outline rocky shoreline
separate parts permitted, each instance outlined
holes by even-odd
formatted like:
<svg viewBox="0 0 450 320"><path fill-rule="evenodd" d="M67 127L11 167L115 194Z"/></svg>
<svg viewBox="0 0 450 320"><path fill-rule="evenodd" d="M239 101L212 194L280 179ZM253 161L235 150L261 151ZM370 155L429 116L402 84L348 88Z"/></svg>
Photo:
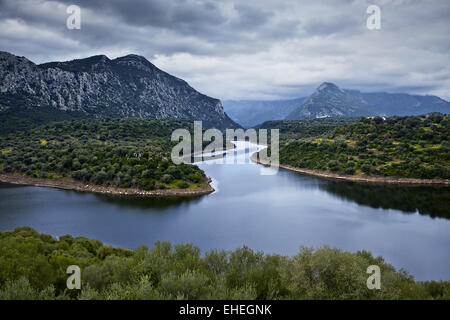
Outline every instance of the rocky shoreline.
<svg viewBox="0 0 450 320"><path fill-rule="evenodd" d="M450 179L422 179L416 178L394 177L375 176L359 175L351 175L334 173L325 171L308 169L295 167L288 165L279 164L280 168L304 174L323 178L328 179L344 181L350 181L363 183L378 184L391 184L414 185L431 185L450 186ZM257 158L255 153L250 157L252 161L263 165L268 166L269 164L261 161Z"/></svg>
<svg viewBox="0 0 450 320"><path fill-rule="evenodd" d="M103 186L92 184L88 184L69 178L57 179L53 180L9 174L0 174L0 181L2 182L20 185L25 185L43 187L48 187L60 189L84 192L89 192L112 195L125 196L154 197L189 197L209 194L215 191L213 187L210 185L211 179L207 178L204 182L206 186L194 189L174 189L152 190L148 191L134 188L123 188Z"/></svg>

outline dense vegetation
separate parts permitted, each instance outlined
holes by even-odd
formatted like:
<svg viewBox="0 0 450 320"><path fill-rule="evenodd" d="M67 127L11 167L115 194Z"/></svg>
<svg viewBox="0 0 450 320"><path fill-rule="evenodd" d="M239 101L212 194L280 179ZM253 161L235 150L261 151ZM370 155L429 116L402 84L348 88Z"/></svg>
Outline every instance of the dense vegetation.
<svg viewBox="0 0 450 320"><path fill-rule="evenodd" d="M23 108L17 107L15 108L10 108L0 112L0 135L2 135L18 131L22 131L34 128L47 123L76 119L87 119L86 115L79 112L63 111L48 107L30 108ZM0 106L7 103L1 103L6 99L4 96L0 96ZM19 103L15 101L9 102L8 99L8 103L14 104Z"/></svg>
<svg viewBox="0 0 450 320"><path fill-rule="evenodd" d="M338 126L354 122L360 119L355 117L343 117L339 118L323 118L315 119L293 120L285 120L267 121L262 124L255 127L257 129L279 129L280 139L285 143L296 139L312 137L318 136L330 132Z"/></svg>
<svg viewBox="0 0 450 320"><path fill-rule="evenodd" d="M185 164L175 165L171 162L170 151L175 143L170 141L172 131L178 128L191 128L192 123L184 120L164 120L121 119L107 122L74 120L47 124L27 131L12 133L8 135L0 136L0 172L49 179L63 179L72 178L76 180L99 185L127 188L132 187L147 190L171 188L195 188L201 186L205 183L205 175L198 167Z"/></svg>
<svg viewBox="0 0 450 320"><path fill-rule="evenodd" d="M449 138L450 120L448 115L431 114L422 116L398 117L383 118L379 117L369 118L364 118L356 122L336 127L320 136L305 138L283 142L280 146L280 163L297 167L349 174L358 174L418 178L433 178L450 179L450 151Z"/></svg>
<svg viewBox="0 0 450 320"><path fill-rule="evenodd" d="M450 282L415 282L405 270L397 271L380 257L374 257L368 252L351 253L326 247L315 250L310 248L301 248L299 253L292 257L264 254L245 247L230 251L211 251L201 254L200 249L190 244L181 244L173 246L167 242L157 242L151 250L144 246L134 250L112 248L97 240L81 237L61 236L58 240L48 235L40 234L28 227L20 227L12 231L0 232L0 299L230 299L450 299ZM66 290L67 270L68 265L78 265L81 269L81 290ZM366 285L368 275L365 271L369 265L378 265L381 270L381 290L369 290Z"/></svg>

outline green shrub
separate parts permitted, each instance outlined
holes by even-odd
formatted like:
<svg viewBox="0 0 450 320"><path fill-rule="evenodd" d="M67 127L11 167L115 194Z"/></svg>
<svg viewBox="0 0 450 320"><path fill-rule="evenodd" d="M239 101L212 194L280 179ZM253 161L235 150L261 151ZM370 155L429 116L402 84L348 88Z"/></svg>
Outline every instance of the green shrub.
<svg viewBox="0 0 450 320"><path fill-rule="evenodd" d="M189 187L189 184L187 182L183 181L178 181L176 184L177 188L184 189Z"/></svg>
<svg viewBox="0 0 450 320"><path fill-rule="evenodd" d="M450 282L417 282L404 270L398 271L380 257L374 257L367 251L352 253L325 246L318 249L302 247L298 254L291 257L255 252L246 246L232 251L210 251L202 255L199 248L190 244L181 244L173 246L167 242L157 242L152 249L142 246L135 250L119 249L103 245L100 241L81 237L62 236L58 239L38 233L27 226L0 234L0 299L109 299L113 300L120 299L450 299ZM66 270L69 265L77 265L81 267L82 290L66 290ZM366 285L367 277L366 269L371 265L378 265L381 270L381 290L369 290Z"/></svg>

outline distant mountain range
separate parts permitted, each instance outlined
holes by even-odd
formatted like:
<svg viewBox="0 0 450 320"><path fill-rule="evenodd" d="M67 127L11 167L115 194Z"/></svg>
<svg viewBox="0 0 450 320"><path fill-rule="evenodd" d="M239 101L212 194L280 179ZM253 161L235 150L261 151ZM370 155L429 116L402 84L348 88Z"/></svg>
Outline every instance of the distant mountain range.
<svg viewBox="0 0 450 320"><path fill-rule="evenodd" d="M450 113L450 103L438 97L428 95L424 96L401 93L388 93L384 92L364 93L357 90L348 90L342 89L332 83L324 82L308 97L291 100L263 101L224 101L224 108L231 118L245 127L251 127L266 121L286 119L288 120L333 117L382 116L400 115L398 116L424 114L432 112Z"/></svg>
<svg viewBox="0 0 450 320"><path fill-rule="evenodd" d="M159 69L143 57L136 55L129 55L111 60L103 55L64 62L53 62L37 65L24 57L19 57L7 52L0 52L0 114L6 112L14 114L15 110L31 110L35 112L53 110L57 113L71 113L92 118L113 118L132 117L161 119L184 118L203 121L205 127L230 128L238 126L224 111L220 100L199 93L186 82Z"/></svg>
<svg viewBox="0 0 450 320"><path fill-rule="evenodd" d="M286 119L322 118L327 117L356 116L372 115L376 114L376 110L365 102L359 97L352 95L333 84L325 82L318 87L314 93L310 96L300 105L287 115Z"/></svg>
<svg viewBox="0 0 450 320"><path fill-rule="evenodd" d="M385 116L396 115L402 116L409 115L416 115L434 112L449 113L450 109L450 103L436 96L428 95L423 96L419 95L413 95L402 93L387 93L383 92L365 93L354 90L346 90L348 93L360 98L369 105L374 107L378 115L387 115Z"/></svg>
<svg viewBox="0 0 450 320"><path fill-rule="evenodd" d="M269 120L281 120L285 119L286 115L291 113L293 111L300 105L301 105L306 98L297 98L299 99L267 101L249 100L224 100L223 105L226 112L232 119L246 128L255 126Z"/></svg>
<svg viewBox="0 0 450 320"><path fill-rule="evenodd" d="M289 114L286 119L318 118L325 117L358 116L392 116L415 115L435 112L448 113L450 110L450 103L436 96L429 96L411 95L403 93L389 93L383 92L365 93L355 90L344 90L331 83L325 82L319 86L313 94Z"/></svg>
<svg viewBox="0 0 450 320"><path fill-rule="evenodd" d="M99 119L132 117L162 119L181 118L204 121L204 127L215 127L220 129L239 127L236 122L245 127L252 127L269 120L316 118L331 117L383 115L414 115L435 112L449 113L450 103L436 96L423 96L398 93L365 93L355 90L344 90L332 83L324 82L308 97L289 100L266 101L244 100L236 101L230 100L224 101L224 108L221 101L199 93L186 82L159 69L142 56L132 55L111 59L103 55L63 62L51 62L37 65L26 58L0 51L0 120L13 129L19 121L26 119L44 123L46 119L59 120L72 117L99 118Z"/></svg>

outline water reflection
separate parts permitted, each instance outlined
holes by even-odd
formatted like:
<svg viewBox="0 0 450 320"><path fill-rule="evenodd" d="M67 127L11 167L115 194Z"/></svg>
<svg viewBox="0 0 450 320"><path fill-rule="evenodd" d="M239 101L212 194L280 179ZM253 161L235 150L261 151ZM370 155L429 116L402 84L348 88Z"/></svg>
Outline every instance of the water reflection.
<svg viewBox="0 0 450 320"><path fill-rule="evenodd" d="M420 280L450 280L450 220L448 209L450 188L387 186L376 186L345 182L330 181L283 170L274 175L260 175L260 166L243 160L254 151L239 146L238 150L227 151L224 160L232 160L232 155L237 154L240 165L217 165L207 161L198 165L213 179L213 186L218 192L195 198L158 198L120 197L46 188L0 184L0 230L10 230L18 226L28 225L41 232L55 235L70 234L96 238L115 247L134 248L143 244L150 246L159 240L175 243L193 243L203 250L222 249L232 250L245 245L263 252L292 255L297 253L300 245L319 247L325 244L354 252L363 249L382 256L395 266L405 268ZM430 217L443 217L447 219L434 219Z"/></svg>
<svg viewBox="0 0 450 320"><path fill-rule="evenodd" d="M173 209L182 206L193 205L200 201L201 201L202 196L195 196L182 198L172 197L165 198L161 197L151 198L144 198L136 196L127 195L127 196L108 195L100 194L95 194L95 197L101 201L109 203L114 205L119 208L129 208L146 209L150 208L157 211L165 211L168 209Z"/></svg>
<svg viewBox="0 0 450 320"><path fill-rule="evenodd" d="M369 206L373 208L392 209L400 210L405 213L413 213L418 212L423 215L428 215L432 217L438 217L450 219L450 212L449 208L450 200L450 188L446 187L403 186L385 185L371 185L352 182L332 181L318 185L320 188L340 197L344 199L356 202L357 204Z"/></svg>

